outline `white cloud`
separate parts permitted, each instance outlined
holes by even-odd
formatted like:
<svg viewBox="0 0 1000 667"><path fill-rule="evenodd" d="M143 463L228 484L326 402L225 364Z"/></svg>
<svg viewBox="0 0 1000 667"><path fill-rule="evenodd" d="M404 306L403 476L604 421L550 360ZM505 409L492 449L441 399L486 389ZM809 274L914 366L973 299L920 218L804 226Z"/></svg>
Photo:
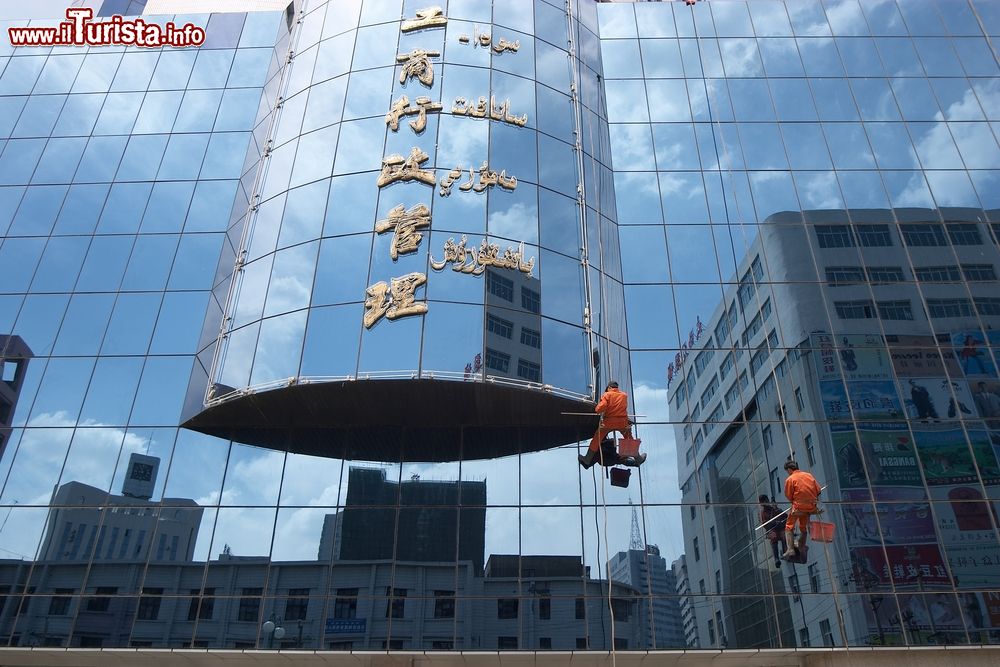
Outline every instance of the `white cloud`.
<svg viewBox="0 0 1000 667"><path fill-rule="evenodd" d="M838 209L843 208L843 202L839 191L838 184L833 172L817 172L812 174L800 173L797 179L800 199L804 209Z"/></svg>
<svg viewBox="0 0 1000 667"><path fill-rule="evenodd" d="M528 243L536 243L538 235L538 211L536 206L526 204L522 202L517 202L505 210L493 211L489 217L489 228L490 234L513 240L523 240Z"/></svg>
<svg viewBox="0 0 1000 667"><path fill-rule="evenodd" d="M762 74L762 69L757 52L756 39L722 39L720 44L727 77L739 77L758 76ZM786 49L789 54L793 51L790 44Z"/></svg>
<svg viewBox="0 0 1000 667"><path fill-rule="evenodd" d="M633 170L654 170L656 165L653 157L652 142L648 125L642 124L613 124L610 136L612 148L613 161L619 169Z"/></svg>

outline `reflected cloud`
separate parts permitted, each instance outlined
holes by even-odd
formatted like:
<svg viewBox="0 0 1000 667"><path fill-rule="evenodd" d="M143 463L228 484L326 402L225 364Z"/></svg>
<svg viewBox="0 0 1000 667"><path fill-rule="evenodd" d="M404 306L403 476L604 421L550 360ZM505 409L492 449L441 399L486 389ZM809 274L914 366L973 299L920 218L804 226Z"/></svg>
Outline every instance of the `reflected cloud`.
<svg viewBox="0 0 1000 667"><path fill-rule="evenodd" d="M504 210L492 212L489 216L489 228L490 234L500 236L514 240L532 242L537 240L538 231L538 212L537 207L519 202Z"/></svg>
<svg viewBox="0 0 1000 667"><path fill-rule="evenodd" d="M630 191L635 191L658 198L664 185L657 185L656 173L651 175L641 172L615 172L616 187L622 189L626 189ZM665 177L669 177L669 174L659 173L660 178L665 180Z"/></svg>
<svg viewBox="0 0 1000 667"><path fill-rule="evenodd" d="M844 207L834 172L821 172L815 173L801 172L796 175L799 192L799 196L803 209L840 209Z"/></svg>
<svg viewBox="0 0 1000 667"><path fill-rule="evenodd" d="M763 73L760 60L757 54L757 42L753 39L721 39L720 44L725 69L727 77L742 77L759 76ZM792 50L789 46L786 50L789 54Z"/></svg>
<svg viewBox="0 0 1000 667"><path fill-rule="evenodd" d="M612 124L610 130L613 162L618 170L654 170L656 166L653 156L652 143L648 124Z"/></svg>
<svg viewBox="0 0 1000 667"><path fill-rule="evenodd" d="M700 199L704 197L703 189L699 188L694 188L690 187L691 183L689 177L680 176L676 176L670 173L660 173L660 191L665 194L672 194L685 193L684 199Z"/></svg>

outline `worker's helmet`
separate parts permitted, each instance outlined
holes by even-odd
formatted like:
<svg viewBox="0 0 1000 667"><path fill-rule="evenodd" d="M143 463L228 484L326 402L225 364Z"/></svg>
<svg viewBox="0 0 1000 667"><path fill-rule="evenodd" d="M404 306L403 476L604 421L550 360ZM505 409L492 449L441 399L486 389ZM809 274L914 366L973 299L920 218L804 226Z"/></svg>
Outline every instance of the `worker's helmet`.
<svg viewBox="0 0 1000 667"><path fill-rule="evenodd" d="M619 386L617 382L615 381L611 381L607 384L608 388L613 388L617 389Z"/></svg>
<svg viewBox="0 0 1000 667"><path fill-rule="evenodd" d="M787 471L799 470L798 463L793 460L788 460L784 465L784 469Z"/></svg>
<svg viewBox="0 0 1000 667"><path fill-rule="evenodd" d="M767 495L761 494L758 499L760 503L769 503L770 501L769 497Z"/></svg>

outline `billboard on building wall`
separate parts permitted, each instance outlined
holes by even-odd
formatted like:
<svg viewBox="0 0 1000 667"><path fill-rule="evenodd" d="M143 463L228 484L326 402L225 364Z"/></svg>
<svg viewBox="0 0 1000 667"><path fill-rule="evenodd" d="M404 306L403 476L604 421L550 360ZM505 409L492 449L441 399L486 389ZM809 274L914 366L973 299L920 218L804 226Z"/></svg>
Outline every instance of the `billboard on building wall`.
<svg viewBox="0 0 1000 667"><path fill-rule="evenodd" d="M948 343L939 347L934 336L910 336L886 335L893 371L898 378L947 376L953 378L962 377L954 350Z"/></svg>
<svg viewBox="0 0 1000 667"><path fill-rule="evenodd" d="M986 607L983 595L968 593L956 595L944 592L898 594L891 603L878 596L865 598L869 603L864 605L870 641L874 644L897 645L907 643L902 634L909 635L909 643L915 644L936 643L964 643L966 628L972 631L976 628L985 629L989 627L985 612Z"/></svg>
<svg viewBox="0 0 1000 667"><path fill-rule="evenodd" d="M951 485L936 487L931 490L940 540L945 550L952 573L958 587L966 588L997 587L1000 583L1000 547L995 532L998 516L996 505L985 499L978 485Z"/></svg>
<svg viewBox="0 0 1000 667"><path fill-rule="evenodd" d="M984 379L969 379L968 384L973 403L976 411L981 418L986 420L987 426L991 429L1000 429L1000 381Z"/></svg>
<svg viewBox="0 0 1000 667"><path fill-rule="evenodd" d="M817 373L820 380L843 379L848 381L859 380L892 379L892 363L881 335L861 334L837 335L822 333L815 333L810 336Z"/></svg>
<svg viewBox="0 0 1000 667"><path fill-rule="evenodd" d="M872 486L906 486L923 487L911 436L905 423L895 422L875 423L865 423L864 428L840 427L831 424L831 437L838 468L838 478L842 489L866 488L869 480Z"/></svg>
<svg viewBox="0 0 1000 667"><path fill-rule="evenodd" d="M897 545L856 547L851 550L852 565L856 573L873 587L949 586L950 580L940 547L936 544L923 544L921 545Z"/></svg>
<svg viewBox="0 0 1000 667"><path fill-rule="evenodd" d="M1000 484L1000 468L988 433L983 429L961 428L959 424L952 423L935 428L929 425L914 428L914 436L928 486L964 484L977 484L979 480L988 485Z"/></svg>
<svg viewBox="0 0 1000 667"><path fill-rule="evenodd" d="M820 381L825 418L832 421L860 420L873 421L899 419L903 417L903 409L894 384L891 380L865 381L849 381L845 389L844 384L837 380Z"/></svg>
<svg viewBox="0 0 1000 667"><path fill-rule="evenodd" d="M848 546L861 546L881 543L901 545L931 542L936 540L934 520L930 505L922 488L897 487L883 488L876 487L873 491L875 498L874 505L867 489L847 489L842 492L842 499L848 503L842 507L844 519L844 533Z"/></svg>
<svg viewBox="0 0 1000 667"><path fill-rule="evenodd" d="M991 350L982 334L958 332L941 348L932 336L888 336L881 356L870 337L814 335L815 355L824 415L829 422L841 496L842 534L848 547L855 591L869 593L895 585L899 605L864 605L872 642L900 642L904 633L943 641L952 634L991 632L1000 625L1000 594L971 592L955 594L927 591L936 587L1000 588L999 504L991 491L1000 489L1000 384ZM1000 331L987 339L1000 343Z"/></svg>
<svg viewBox="0 0 1000 667"><path fill-rule="evenodd" d="M952 346L955 352L959 366L966 377L997 377L997 368L986 337L979 331L952 332L951 338ZM1000 332L990 331L989 342L995 345L1000 343Z"/></svg>
<svg viewBox="0 0 1000 667"><path fill-rule="evenodd" d="M976 404L966 381L958 381L944 377L912 377L898 380L906 409L906 416L911 419L923 421L934 420L944 420L973 419L977 417Z"/></svg>

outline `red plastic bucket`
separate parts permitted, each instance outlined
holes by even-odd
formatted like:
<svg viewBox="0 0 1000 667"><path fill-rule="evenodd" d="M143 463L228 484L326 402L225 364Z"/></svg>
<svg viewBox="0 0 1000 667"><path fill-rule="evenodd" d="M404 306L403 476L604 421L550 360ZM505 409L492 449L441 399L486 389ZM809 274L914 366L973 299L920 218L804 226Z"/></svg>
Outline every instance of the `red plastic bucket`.
<svg viewBox="0 0 1000 667"><path fill-rule="evenodd" d="M810 536L813 541L828 543L833 542L835 531L835 524L829 522L815 521L810 521Z"/></svg>
<svg viewBox="0 0 1000 667"><path fill-rule="evenodd" d="M641 443L641 439L623 438L619 442L619 456L624 457L634 457L638 455L639 449Z"/></svg>

